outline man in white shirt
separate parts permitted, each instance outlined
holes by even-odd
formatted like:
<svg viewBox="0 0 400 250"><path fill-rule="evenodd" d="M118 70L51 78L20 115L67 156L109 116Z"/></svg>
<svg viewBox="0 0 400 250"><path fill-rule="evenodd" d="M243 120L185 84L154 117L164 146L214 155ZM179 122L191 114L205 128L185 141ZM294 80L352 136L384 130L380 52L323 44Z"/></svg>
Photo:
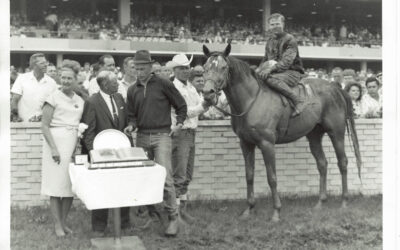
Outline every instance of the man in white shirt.
<svg viewBox="0 0 400 250"><path fill-rule="evenodd" d="M11 90L12 95L11 106L11 120L14 122L22 121L26 122L31 121L40 121L42 111L42 107L47 96L55 90L57 89L57 84L53 79L46 74L48 62L47 61L44 54L40 53L31 55L29 63L32 70L31 72L20 74L16 80Z"/></svg>
<svg viewBox="0 0 400 250"><path fill-rule="evenodd" d="M104 55L99 58L100 72L104 70L114 72L115 70L115 63L114 59L111 55L107 54L105 55ZM96 78L92 78L94 79L90 80L88 89L89 95L90 96L94 94L95 93L99 92L100 89L98 84Z"/></svg>
<svg viewBox="0 0 400 250"><path fill-rule="evenodd" d="M96 62L90 66L90 70L88 78L84 80L83 84L84 87L88 92L89 88L90 81L96 78L100 70L100 66L98 62Z"/></svg>
<svg viewBox="0 0 400 250"><path fill-rule="evenodd" d="M137 79L136 74L136 72L134 64L133 57L128 57L124 59L123 66L124 76L122 80L119 83L118 93L120 93L123 97L126 103L127 97L127 92L129 87L135 83Z"/></svg>
<svg viewBox="0 0 400 250"><path fill-rule="evenodd" d="M230 112L229 104L228 103L225 95L222 91L219 96L217 101L216 107L210 106L206 111L199 116L199 120L215 120L228 119L231 117L225 115L224 113L220 111L216 108L217 107L223 110L227 112ZM202 101L203 101L203 96L202 92L204 87L204 77L203 75L204 71L201 66L198 65L193 68L191 72L191 76L189 78L189 82L194 86Z"/></svg>
<svg viewBox="0 0 400 250"><path fill-rule="evenodd" d="M175 77L173 83L176 88L184 98L187 105L187 116L180 132L173 135L172 140L172 163L174 182L177 198L177 202L179 206L179 211L182 218L190 223L195 219L186 213L186 207L188 186L192 178L194 166L195 146L195 131L198 125L198 116L204 112L208 108L209 104L202 100L195 87L188 81L190 74L190 63L193 59L193 55L189 61L185 54L176 54L172 60L172 66ZM171 115L172 124L176 124L176 115L174 110L172 110Z"/></svg>

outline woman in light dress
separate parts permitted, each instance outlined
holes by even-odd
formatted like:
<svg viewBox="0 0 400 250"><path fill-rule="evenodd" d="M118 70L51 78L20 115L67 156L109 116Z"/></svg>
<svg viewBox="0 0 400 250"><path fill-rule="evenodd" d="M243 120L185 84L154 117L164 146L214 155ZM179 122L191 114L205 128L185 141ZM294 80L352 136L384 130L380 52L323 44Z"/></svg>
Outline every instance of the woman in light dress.
<svg viewBox="0 0 400 250"><path fill-rule="evenodd" d="M83 99L74 93L73 89L76 88L77 78L80 68L79 62L70 60L64 60L62 65L60 78L61 86L50 95L45 102L43 107L42 130L44 137L42 155L42 179L41 194L50 196L50 209L54 218L55 228L55 232L57 236L65 236L66 233L72 233L71 229L67 227L65 222L73 200L73 196L68 168L78 140L78 128L83 111L84 103Z"/></svg>

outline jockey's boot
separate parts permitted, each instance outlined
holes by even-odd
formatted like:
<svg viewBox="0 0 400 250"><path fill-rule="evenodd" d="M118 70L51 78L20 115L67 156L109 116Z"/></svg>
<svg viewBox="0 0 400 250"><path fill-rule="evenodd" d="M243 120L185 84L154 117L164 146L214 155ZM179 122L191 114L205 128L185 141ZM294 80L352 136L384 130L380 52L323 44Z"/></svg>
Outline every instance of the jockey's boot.
<svg viewBox="0 0 400 250"><path fill-rule="evenodd" d="M295 105L294 111L291 116L294 117L300 114L304 109L306 105L306 102L302 99L296 96L297 102L297 103L292 99Z"/></svg>
<svg viewBox="0 0 400 250"><path fill-rule="evenodd" d="M193 224L196 220L195 218L187 213L187 200L181 200L180 202L179 209L179 213L182 219L189 224Z"/></svg>
<svg viewBox="0 0 400 250"><path fill-rule="evenodd" d="M306 103L294 93L290 87L286 84L284 82L269 78L267 82L269 86L276 90L283 95L292 101L295 107L293 108L295 109L291 116L293 117L299 115L304 109L306 105Z"/></svg>
<svg viewBox="0 0 400 250"><path fill-rule="evenodd" d="M168 236L176 236L178 232L179 228L178 215L168 215L169 223L165 231L165 235Z"/></svg>

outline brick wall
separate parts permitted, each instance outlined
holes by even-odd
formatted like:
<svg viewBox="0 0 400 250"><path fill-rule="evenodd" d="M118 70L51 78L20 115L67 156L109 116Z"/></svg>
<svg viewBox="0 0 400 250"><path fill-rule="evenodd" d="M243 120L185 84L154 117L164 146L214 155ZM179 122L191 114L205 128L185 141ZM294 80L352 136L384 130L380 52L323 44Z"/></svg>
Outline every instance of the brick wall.
<svg viewBox="0 0 400 250"><path fill-rule="evenodd" d="M229 121L201 121L196 137L196 154L194 179L190 187L190 194L193 199L237 199L246 197L246 186L244 162L239 145L239 141L231 129ZM42 137L39 123L11 123L11 203L18 206L39 205L43 204L48 198L40 196L41 167L41 157ZM306 195L311 194L318 194L319 188L319 176L315 161L310 152L307 140L303 138L295 142L276 146L276 164L278 183L278 190L281 195L290 194ZM364 194L376 194L381 193L382 179L382 121L378 119L362 119L356 120L356 124L363 164L362 173ZM341 180L334 151L329 139L326 135L323 140L323 144L328 163L328 191L338 195L341 191ZM266 172L260 151L256 148L255 185L255 192L257 196L264 196L270 193L269 187L267 183ZM353 150L349 143L349 138L346 137L346 150L349 161L348 172L349 192L357 192L361 188L357 173Z"/></svg>

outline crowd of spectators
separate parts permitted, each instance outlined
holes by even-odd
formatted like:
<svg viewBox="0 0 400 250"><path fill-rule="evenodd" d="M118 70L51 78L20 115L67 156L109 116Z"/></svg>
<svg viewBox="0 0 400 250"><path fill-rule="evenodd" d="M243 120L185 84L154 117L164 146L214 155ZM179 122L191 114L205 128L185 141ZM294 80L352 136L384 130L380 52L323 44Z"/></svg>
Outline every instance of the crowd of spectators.
<svg viewBox="0 0 400 250"><path fill-rule="evenodd" d="M34 25L24 22L22 17L17 14L11 14L11 36L28 37L51 37L85 39L159 41L192 42L212 43L261 44L265 43L262 31L262 22L247 20L243 17L228 17L222 18L192 17L195 21L184 15L164 15L160 17L145 13L134 13L129 24L121 27L113 15L96 12L91 15L75 14L48 14L44 15L43 21ZM377 27L368 27L344 23L340 24L306 23L295 23L288 22L286 28L288 32L294 35L301 46L323 46L380 47L382 43L381 38L381 30Z"/></svg>
<svg viewBox="0 0 400 250"><path fill-rule="evenodd" d="M287 28L288 32L294 35L298 41L299 44L303 46L318 46L327 47L332 46L369 47L374 47L381 46L381 35L379 30L375 30L369 29L365 26L342 24L336 27L328 24L318 24L298 25L290 24Z"/></svg>
<svg viewBox="0 0 400 250"><path fill-rule="evenodd" d="M382 117L382 74L379 72L373 72L370 68L366 71L356 71L352 69L343 69L336 67L331 71L321 68L317 69L311 68L306 69L306 77L311 78L318 78L326 80L331 84L335 84L340 88L344 89L352 97L355 114L357 118L378 118ZM95 80L101 66L97 63L91 65L86 62L77 76L77 87L75 90L81 97L85 98L91 94L90 87L90 82ZM201 65L197 65L191 69L191 76L189 79L200 95L204 86L203 69ZM153 66L153 72L157 75L173 80L173 72L170 66L170 62L164 63L155 62ZM114 67L114 71L120 83L135 81L135 76L134 69L129 71L129 77L125 72L128 66L124 64L125 71L119 67ZM220 119L228 119L230 118L211 106L208 111L202 114L199 119L211 120ZM61 71L57 67L50 63L48 64L46 74L54 80L58 85L60 82L59 75ZM10 78L11 88L19 75L31 71L30 68L23 69L11 66L10 71ZM229 106L227 102L226 97L222 95L219 98L218 106L229 113Z"/></svg>
<svg viewBox="0 0 400 250"><path fill-rule="evenodd" d="M307 77L312 78L318 78L326 80L347 92L352 99L354 115L355 118L382 118L382 108L383 110L382 101L382 72L373 72L370 68L366 71L356 71L352 69L346 69L342 70L340 67L336 67L329 73L324 69L307 69L306 72Z"/></svg>

